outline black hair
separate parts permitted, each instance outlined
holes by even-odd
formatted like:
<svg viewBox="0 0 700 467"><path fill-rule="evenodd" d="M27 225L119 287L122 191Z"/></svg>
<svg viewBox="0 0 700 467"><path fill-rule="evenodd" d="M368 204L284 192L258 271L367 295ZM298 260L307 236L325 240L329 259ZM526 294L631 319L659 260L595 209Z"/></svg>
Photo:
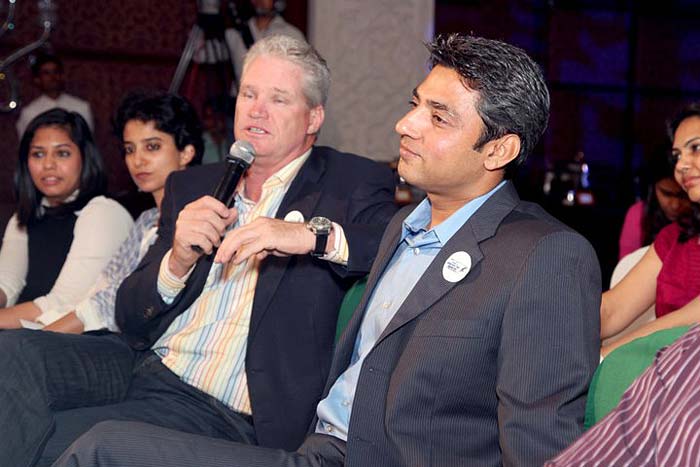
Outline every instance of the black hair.
<svg viewBox="0 0 700 467"><path fill-rule="evenodd" d="M463 33L454 33L446 35L440 35L431 43L427 45L430 55L430 62L433 67L439 65L455 70L461 76L464 86L479 93L476 110L486 126L474 148L478 151L488 142L508 134L514 134L519 137L521 145L519 155L506 166L506 177L511 176L516 167L522 163L532 151L545 130L548 122L550 99L541 69L522 49L503 42L473 36Z"/></svg>
<svg viewBox="0 0 700 467"><path fill-rule="evenodd" d="M47 63L53 63L57 65L58 68L62 73L63 69L63 64L61 60L56 56L52 54L45 52L38 53L31 65L31 71L33 76L38 77L42 66Z"/></svg>
<svg viewBox="0 0 700 467"><path fill-rule="evenodd" d="M643 245L647 245L652 243L659 232L667 225L671 223L671 220L667 218L659 202L656 192L656 184L661 181L669 178L675 182L674 171L674 166L669 159L667 150L664 148L656 151L648 162L645 168L645 178L647 181L647 191L642 220L642 235ZM684 219L678 219L679 223Z"/></svg>
<svg viewBox="0 0 700 467"><path fill-rule="evenodd" d="M678 240L681 244L696 236L700 235L700 204L691 200L692 214L686 218L678 221L681 229ZM685 106L670 119L667 122L667 133L672 145L675 135L675 133L682 122L689 118L696 117L700 117L700 102L694 102ZM671 154L670 158L674 167L677 161Z"/></svg>
<svg viewBox="0 0 700 467"><path fill-rule="evenodd" d="M176 148L181 151L188 145L193 145L195 154L189 166L201 164L204 151L204 144L202 134L202 127L198 116L194 108L186 99L171 93L152 91L154 92L137 92L127 95L119 106L113 119L113 130L118 139L123 140L124 128L129 120L138 120L144 122L154 122L156 129L172 136L174 140Z"/></svg>
<svg viewBox="0 0 700 467"><path fill-rule="evenodd" d="M57 215L66 215L82 208L94 197L105 193L107 181L105 176L102 158L94 142L92 134L85 120L77 113L58 108L46 111L34 118L28 125L20 141L19 150L19 160L14 173L14 185L17 202L17 210L18 222L20 226L28 226L41 217L40 203L43 195L36 187L32 181L28 166L28 161L31 143L37 130L44 127L57 127L65 130L73 143L78 147L82 163L78 197L74 200L59 206L52 211Z"/></svg>

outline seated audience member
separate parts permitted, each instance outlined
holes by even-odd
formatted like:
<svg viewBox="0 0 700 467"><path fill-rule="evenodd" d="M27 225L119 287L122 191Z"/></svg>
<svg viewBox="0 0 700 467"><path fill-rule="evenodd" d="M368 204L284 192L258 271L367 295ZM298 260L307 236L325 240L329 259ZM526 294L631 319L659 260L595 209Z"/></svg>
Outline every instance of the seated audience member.
<svg viewBox="0 0 700 467"><path fill-rule="evenodd" d="M7 224L0 252L0 307L0 328L20 328L20 319L41 321L44 313L70 310L83 298L121 243L126 239L133 222L127 211L116 202L103 196L106 184L102 161L86 122L79 114L61 109L52 109L38 116L29 125L20 142L18 163L15 172L15 190L18 209Z"/></svg>
<svg viewBox="0 0 700 467"><path fill-rule="evenodd" d="M640 376L625 393L616 408L606 417L588 431L571 446L555 458L544 464L548 467L567 466L611 466L618 467L663 466L683 467L700 465L700 444L696 442L700 428L700 326L696 325L674 343L660 351L655 358L653 365ZM694 166L698 163L696 151Z"/></svg>
<svg viewBox="0 0 700 467"><path fill-rule="evenodd" d="M317 405L315 430L296 453L209 439L142 423L111 421L99 424L73 444L55 466L133 465L186 466L376 466L539 465L581 435L587 385L598 361L600 275L594 251L582 237L530 203L520 201L513 184L503 178L528 156L546 127L550 98L539 67L521 50L504 43L460 34L439 37L430 47L433 69L414 91L408 113L395 124L400 137L398 172L410 183L428 192L420 206L404 208L389 224L367 283L367 290L337 347L323 400ZM225 262L240 243L240 238L227 236L217 254ZM254 253L256 249L235 253L234 262Z"/></svg>
<svg viewBox="0 0 700 467"><path fill-rule="evenodd" d="M682 218L690 213L690 203L684 190L676 181L674 177L674 168L664 153L656 154L649 163L645 171L648 175L649 183L647 196L645 201L638 201L629 208L626 214L619 241L619 259L646 245L650 245L654 240L663 227Z"/></svg>
<svg viewBox="0 0 700 467"><path fill-rule="evenodd" d="M39 53L31 67L34 84L41 91L41 95L23 108L16 124L19 138L21 139L30 121L43 112L54 108L58 108L77 113L83 117L91 131L94 129L93 118L89 103L79 98L64 92L65 80L63 64L58 57L47 53Z"/></svg>
<svg viewBox="0 0 700 467"><path fill-rule="evenodd" d="M604 294L601 305L601 337L605 339L622 331L638 316L655 303L657 319L633 331L603 348L601 352L604 356L614 349L634 339L662 329L692 324L700 321L700 236L700 171L694 164L700 152L700 105L696 103L685 107L669 124L669 135L673 143L672 153L675 160L675 177L692 202L692 215L686 220L680 219L661 230L650 249L620 283Z"/></svg>
<svg viewBox="0 0 700 467"><path fill-rule="evenodd" d="M313 145L323 121L330 80L327 64L309 44L284 36L275 36L260 41L248 52L235 114L235 137L252 143L257 156L238 187L234 209L209 196L223 176L225 163L205 165L171 173L166 185L156 242L117 292L115 314L122 335L76 335L20 330L0 332L0 465L49 465L79 436L99 421L113 419L143 421L182 431L276 448L297 449L310 425L330 368L338 309L346 290L370 269L384 229L395 212L392 173L387 167L357 156ZM246 255L229 262L215 261L214 249L244 239ZM10 354L21 345L22 359Z"/></svg>
<svg viewBox="0 0 700 467"><path fill-rule="evenodd" d="M140 191L153 195L156 207L143 212L136 221L127 239L122 244L98 278L89 295L78 304L75 309L43 329L52 331L78 333L102 329L118 331L114 318L116 292L123 279L133 271L157 237L156 230L167 177L174 171L182 170L189 165L197 165L202 161L203 145L201 126L194 108L184 99L172 94L161 93L143 94L129 95L121 104L114 117L114 132L121 141L126 165L133 180Z"/></svg>

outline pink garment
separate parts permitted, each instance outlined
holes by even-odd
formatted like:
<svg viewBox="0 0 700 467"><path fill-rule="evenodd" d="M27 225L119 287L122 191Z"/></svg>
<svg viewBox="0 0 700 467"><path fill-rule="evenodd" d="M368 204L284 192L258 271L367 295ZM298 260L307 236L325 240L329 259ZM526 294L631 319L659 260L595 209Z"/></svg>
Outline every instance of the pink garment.
<svg viewBox="0 0 700 467"><path fill-rule="evenodd" d="M619 259L636 250L643 246L643 241L642 222L645 205L644 201L638 201L629 208L626 214L619 241Z"/></svg>
<svg viewBox="0 0 700 467"><path fill-rule="evenodd" d="M652 245L663 264L657 279L655 310L657 318L678 309L700 295L700 247L699 238L695 237L684 243L678 243L678 236L681 230L678 224L672 223L660 231Z"/></svg>

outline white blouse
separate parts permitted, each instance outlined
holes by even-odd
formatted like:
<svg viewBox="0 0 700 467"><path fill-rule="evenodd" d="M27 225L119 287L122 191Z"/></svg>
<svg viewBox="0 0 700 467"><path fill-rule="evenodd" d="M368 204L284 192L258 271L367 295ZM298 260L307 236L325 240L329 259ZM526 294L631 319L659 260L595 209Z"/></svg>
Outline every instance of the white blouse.
<svg viewBox="0 0 700 467"><path fill-rule="evenodd" d="M43 312L50 310L61 310L65 312L72 310L79 301L84 298L102 270L127 236L133 224L133 220L128 212L117 202L99 195L89 201L82 210L76 212L77 219L73 231L73 241L57 279L49 293L34 300L34 304ZM7 297L7 307L14 305L25 285L28 268L28 237L26 229L19 229L16 213L8 222L0 251L0 287Z"/></svg>

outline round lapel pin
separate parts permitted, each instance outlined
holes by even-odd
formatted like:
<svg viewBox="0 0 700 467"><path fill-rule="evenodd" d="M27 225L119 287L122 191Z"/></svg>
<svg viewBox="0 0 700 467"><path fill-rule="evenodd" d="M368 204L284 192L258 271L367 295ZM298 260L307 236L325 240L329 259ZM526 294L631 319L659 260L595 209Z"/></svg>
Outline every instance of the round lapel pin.
<svg viewBox="0 0 700 467"><path fill-rule="evenodd" d="M287 213L284 218L284 221L288 222L299 223L303 223L304 221L304 217L302 213L298 210L294 210Z"/></svg>
<svg viewBox="0 0 700 467"><path fill-rule="evenodd" d="M449 256L449 257L445 262L443 266L442 273L445 280L452 283L460 282L468 273L471 267L472 263L470 255L464 251L458 251Z"/></svg>

